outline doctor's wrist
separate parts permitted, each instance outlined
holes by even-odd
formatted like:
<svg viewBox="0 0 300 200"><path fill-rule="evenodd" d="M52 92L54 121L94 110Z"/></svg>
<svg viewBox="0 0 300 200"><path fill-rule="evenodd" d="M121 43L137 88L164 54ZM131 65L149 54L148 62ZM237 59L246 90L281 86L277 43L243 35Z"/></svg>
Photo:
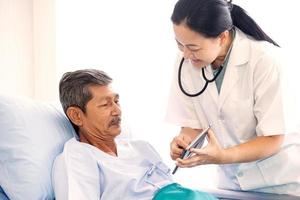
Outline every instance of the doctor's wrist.
<svg viewBox="0 0 300 200"><path fill-rule="evenodd" d="M228 149L223 149L222 152L221 159L221 163L219 164L230 164L235 163L237 162L238 152L236 152L235 148L226 148Z"/></svg>

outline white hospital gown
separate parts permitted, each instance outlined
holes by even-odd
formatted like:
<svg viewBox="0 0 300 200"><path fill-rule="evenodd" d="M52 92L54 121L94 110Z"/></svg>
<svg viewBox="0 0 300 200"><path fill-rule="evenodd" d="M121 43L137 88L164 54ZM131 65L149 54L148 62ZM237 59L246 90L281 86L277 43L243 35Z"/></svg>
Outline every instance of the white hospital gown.
<svg viewBox="0 0 300 200"><path fill-rule="evenodd" d="M141 200L152 199L156 190L169 184L173 183L170 173L170 169L163 163L159 155L149 143L141 141L117 141L118 158L105 153L93 146L85 143L79 142L73 137L65 144L63 152L59 155L55 161L53 169L53 186L55 194L57 200L106 200L133 200L137 199Z"/></svg>

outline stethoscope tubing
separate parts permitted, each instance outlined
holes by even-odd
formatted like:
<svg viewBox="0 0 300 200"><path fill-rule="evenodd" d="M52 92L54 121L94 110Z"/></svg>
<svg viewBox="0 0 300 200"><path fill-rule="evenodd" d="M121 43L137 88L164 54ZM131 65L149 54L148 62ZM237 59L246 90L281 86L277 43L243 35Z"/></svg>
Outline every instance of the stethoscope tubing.
<svg viewBox="0 0 300 200"><path fill-rule="evenodd" d="M202 68L202 75L205 81L205 85L204 86L199 92L192 94L189 93L185 91L182 85L181 76L182 67L185 59L182 57L179 67L178 72L178 83L181 91L187 96L192 97L196 97L202 94L206 89L209 83L214 82L217 78L221 72L223 68L221 65L217 73L212 79L208 79L205 74L205 70L204 69L205 67Z"/></svg>

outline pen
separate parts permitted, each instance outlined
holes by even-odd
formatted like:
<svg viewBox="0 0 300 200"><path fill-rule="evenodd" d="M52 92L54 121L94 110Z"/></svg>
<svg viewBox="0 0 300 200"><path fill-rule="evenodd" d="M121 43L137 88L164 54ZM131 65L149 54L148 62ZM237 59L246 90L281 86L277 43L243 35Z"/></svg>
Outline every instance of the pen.
<svg viewBox="0 0 300 200"><path fill-rule="evenodd" d="M205 134L211 127L211 125L210 125L204 130L191 142L185 150L184 148L184 150L180 156L181 159L183 159L190 156L191 152L189 150L192 148L199 147L199 143L201 147L203 143L204 142ZM175 174L178 168L177 164L172 172L173 176Z"/></svg>
<svg viewBox="0 0 300 200"><path fill-rule="evenodd" d="M185 154L189 151L185 149L182 153L180 157L182 160L185 156ZM178 168L177 164L172 172L173 176L175 174Z"/></svg>

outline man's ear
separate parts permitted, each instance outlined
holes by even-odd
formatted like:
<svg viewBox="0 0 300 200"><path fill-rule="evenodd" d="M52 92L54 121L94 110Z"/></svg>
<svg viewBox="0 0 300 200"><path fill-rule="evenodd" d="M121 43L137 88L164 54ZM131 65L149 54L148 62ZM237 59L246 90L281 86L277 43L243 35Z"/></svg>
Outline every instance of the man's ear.
<svg viewBox="0 0 300 200"><path fill-rule="evenodd" d="M83 122L82 115L83 113L81 109L77 107L72 106L68 108L66 113L67 113L68 118L73 122L71 123L73 123L79 127L82 126Z"/></svg>

